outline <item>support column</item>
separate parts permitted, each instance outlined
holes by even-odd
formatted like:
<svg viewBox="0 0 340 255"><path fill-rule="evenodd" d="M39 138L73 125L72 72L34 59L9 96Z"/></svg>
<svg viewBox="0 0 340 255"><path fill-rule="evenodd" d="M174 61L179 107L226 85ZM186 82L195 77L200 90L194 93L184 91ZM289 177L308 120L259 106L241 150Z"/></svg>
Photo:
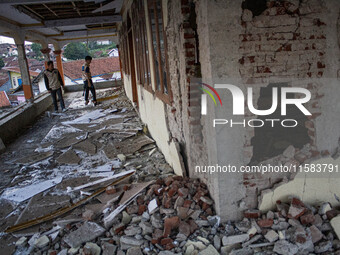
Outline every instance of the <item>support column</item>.
<svg viewBox="0 0 340 255"><path fill-rule="evenodd" d="M119 58L120 71L121 77L121 81L123 81L123 77L122 66L121 60L120 53L119 45L117 45L118 52Z"/></svg>
<svg viewBox="0 0 340 255"><path fill-rule="evenodd" d="M62 50L56 50L52 52L54 53L56 57L57 67L60 74L62 78L64 84L65 84L64 75L63 69L62 58Z"/></svg>
<svg viewBox="0 0 340 255"><path fill-rule="evenodd" d="M20 69L22 82L23 89L26 101L32 101L34 98L34 96L30 77L28 64L24 45L24 41L18 42L18 40L15 40L18 53L18 61Z"/></svg>
<svg viewBox="0 0 340 255"><path fill-rule="evenodd" d="M47 47L45 48L44 48L40 50L43 54L45 62L45 69L47 69L47 62L50 61L50 53L51 49Z"/></svg>

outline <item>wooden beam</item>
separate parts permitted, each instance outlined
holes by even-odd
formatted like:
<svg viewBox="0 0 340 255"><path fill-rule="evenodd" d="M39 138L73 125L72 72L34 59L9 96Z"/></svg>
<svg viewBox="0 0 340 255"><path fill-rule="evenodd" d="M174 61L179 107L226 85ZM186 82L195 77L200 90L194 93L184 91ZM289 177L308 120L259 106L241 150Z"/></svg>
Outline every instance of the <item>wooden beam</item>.
<svg viewBox="0 0 340 255"><path fill-rule="evenodd" d="M92 13L96 13L101 12L108 10L116 9L116 13L120 13L123 3L123 0L115 0L111 2L105 5L104 5L97 9L92 12Z"/></svg>
<svg viewBox="0 0 340 255"><path fill-rule="evenodd" d="M82 16L79 10L73 1L72 2L72 6L73 4L74 8L77 12L79 16Z"/></svg>
<svg viewBox="0 0 340 255"><path fill-rule="evenodd" d="M89 36L102 35L109 34L113 34L117 32L117 29L115 28L102 28L104 29L86 30L69 31L65 31L60 35L46 36L49 37L53 37L57 39L65 39L74 37Z"/></svg>
<svg viewBox="0 0 340 255"><path fill-rule="evenodd" d="M47 9L54 15L57 17L59 17L54 11L45 4L42 5Z"/></svg>
<svg viewBox="0 0 340 255"><path fill-rule="evenodd" d="M64 19L46 20L44 23L45 27L52 27L67 26L80 25L97 24L106 23L119 22L123 21L120 15L112 15L110 16L106 16L86 17Z"/></svg>

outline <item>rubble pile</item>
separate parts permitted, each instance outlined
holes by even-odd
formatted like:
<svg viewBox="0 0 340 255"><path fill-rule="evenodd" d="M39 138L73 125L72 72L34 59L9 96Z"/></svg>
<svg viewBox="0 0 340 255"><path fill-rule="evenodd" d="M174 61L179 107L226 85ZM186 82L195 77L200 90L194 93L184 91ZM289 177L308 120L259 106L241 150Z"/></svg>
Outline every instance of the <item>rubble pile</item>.
<svg viewBox="0 0 340 255"><path fill-rule="evenodd" d="M64 214L20 230L1 234L0 240L8 246L13 246L13 251L3 254L66 255L70 254L79 255L135 255L150 254L171 255L175 254L198 255L232 254L237 255L264 254L331 254L340 255L340 212L326 202L317 207L308 205L295 197L291 197L288 203L277 201L276 208L271 211L249 210L244 212L243 221L221 223L221 219L214 213L214 203L209 194L207 186L198 180L174 175L173 170L146 131L126 97L118 90L98 93L99 97L109 97L95 108L79 107L78 101L72 101L69 112L58 117L59 121L40 139L30 155L18 158L14 157L14 152L6 154L8 165L13 165L19 168L9 186L1 195L0 227L1 231L45 215L49 215L63 208L73 208ZM122 178L121 182L112 184L118 178ZM29 145L34 146L34 142L30 141Z"/></svg>

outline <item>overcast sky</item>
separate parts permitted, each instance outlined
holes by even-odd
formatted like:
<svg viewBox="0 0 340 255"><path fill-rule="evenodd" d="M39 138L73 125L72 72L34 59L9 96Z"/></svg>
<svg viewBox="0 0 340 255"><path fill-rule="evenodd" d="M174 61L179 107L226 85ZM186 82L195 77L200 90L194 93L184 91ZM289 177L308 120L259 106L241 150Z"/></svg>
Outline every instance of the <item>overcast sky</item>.
<svg viewBox="0 0 340 255"><path fill-rule="evenodd" d="M12 38L3 36L0 36L0 43L9 43L14 44L14 40ZM31 42L25 41L25 44L31 44Z"/></svg>

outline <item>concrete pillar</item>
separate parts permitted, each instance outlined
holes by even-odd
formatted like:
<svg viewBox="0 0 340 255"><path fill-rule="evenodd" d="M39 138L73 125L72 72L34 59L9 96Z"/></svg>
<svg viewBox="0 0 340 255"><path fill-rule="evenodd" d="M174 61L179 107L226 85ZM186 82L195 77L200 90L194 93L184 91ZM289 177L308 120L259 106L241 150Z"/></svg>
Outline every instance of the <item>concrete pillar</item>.
<svg viewBox="0 0 340 255"><path fill-rule="evenodd" d="M51 49L47 47L45 48L43 48L40 50L43 54L45 62L45 69L47 69L47 62L50 61L50 53Z"/></svg>
<svg viewBox="0 0 340 255"><path fill-rule="evenodd" d="M56 50L52 52L56 55L54 56L56 56L57 68L61 76L64 83L65 85L64 74L63 70L62 57L62 50Z"/></svg>
<svg viewBox="0 0 340 255"><path fill-rule="evenodd" d="M120 69L121 79L123 82L123 77L122 66L120 54L120 50L118 45L117 45L119 57L119 61Z"/></svg>
<svg viewBox="0 0 340 255"><path fill-rule="evenodd" d="M26 101L32 101L34 98L34 96L31 81L30 77L28 64L25 51L24 42L18 44L16 40L16 45L18 53L18 59L21 75L23 89Z"/></svg>

